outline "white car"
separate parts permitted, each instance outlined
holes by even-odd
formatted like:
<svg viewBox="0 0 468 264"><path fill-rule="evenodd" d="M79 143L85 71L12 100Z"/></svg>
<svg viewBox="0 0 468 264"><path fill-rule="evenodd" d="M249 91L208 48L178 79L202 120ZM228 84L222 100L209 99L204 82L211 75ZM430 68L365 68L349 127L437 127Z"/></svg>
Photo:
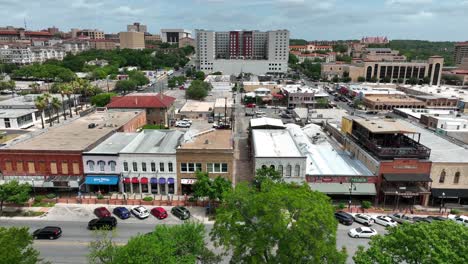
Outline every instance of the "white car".
<svg viewBox="0 0 468 264"><path fill-rule="evenodd" d="M187 123L192 124L192 120L185 118L180 121L189 122Z"/></svg>
<svg viewBox="0 0 468 264"><path fill-rule="evenodd" d="M375 223L376 223L383 226L387 227L388 226L394 227L398 225L398 223L389 217L387 216L378 216L374 218Z"/></svg>
<svg viewBox="0 0 468 264"><path fill-rule="evenodd" d="M364 225L369 226L373 225L374 221L374 220L371 216L364 214L359 214L359 213L352 216L354 217L354 221L360 223Z"/></svg>
<svg viewBox="0 0 468 264"><path fill-rule="evenodd" d="M131 211L137 218L142 219L149 217L150 213L149 212L145 207L141 206L134 206L136 207L132 207Z"/></svg>
<svg viewBox="0 0 468 264"><path fill-rule="evenodd" d="M175 126L178 127L186 128L190 128L191 124L189 122L183 121L176 121Z"/></svg>
<svg viewBox="0 0 468 264"><path fill-rule="evenodd" d="M359 228L350 229L348 233L349 236L355 238L370 238L378 234L376 230L368 227L357 227Z"/></svg>
<svg viewBox="0 0 468 264"><path fill-rule="evenodd" d="M468 226L468 217L463 215L457 216L449 215L449 219L456 222L456 223L466 225L464 226Z"/></svg>

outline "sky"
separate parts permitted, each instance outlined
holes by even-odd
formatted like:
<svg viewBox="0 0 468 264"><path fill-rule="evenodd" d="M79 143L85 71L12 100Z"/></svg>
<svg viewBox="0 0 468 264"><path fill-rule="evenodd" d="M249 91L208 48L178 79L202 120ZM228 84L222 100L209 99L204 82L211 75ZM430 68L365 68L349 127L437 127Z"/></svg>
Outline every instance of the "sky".
<svg viewBox="0 0 468 264"><path fill-rule="evenodd" d="M255 29L262 30L287 29L291 31L291 38L301 38L309 40L359 39L364 36L386 36L390 39L418 39L438 41L442 40L459 41L468 40L468 0L100 0L0 0L0 26L12 25L24 27L25 20L28 29L40 29L55 26L65 32L72 28L95 28L114 33L126 30L126 25L135 22L146 24L150 33L157 34L161 28L207 29L218 30Z"/></svg>

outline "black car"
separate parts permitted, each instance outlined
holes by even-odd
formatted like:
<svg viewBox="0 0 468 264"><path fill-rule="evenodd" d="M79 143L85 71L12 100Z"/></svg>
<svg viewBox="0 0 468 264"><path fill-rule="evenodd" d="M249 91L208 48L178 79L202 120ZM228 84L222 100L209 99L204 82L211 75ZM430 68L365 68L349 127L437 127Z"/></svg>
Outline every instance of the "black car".
<svg viewBox="0 0 468 264"><path fill-rule="evenodd" d="M178 218L182 220L185 220L190 218L190 212L184 207L180 206L176 206L171 209L171 213Z"/></svg>
<svg viewBox="0 0 468 264"><path fill-rule="evenodd" d="M102 229L109 230L115 228L117 225L117 219L114 217L105 217L103 218L99 218L89 221L88 225L88 229L92 230L97 229Z"/></svg>
<svg viewBox="0 0 468 264"><path fill-rule="evenodd" d="M416 223L417 222L422 222L431 223L433 220L429 218L423 217L413 217L413 221Z"/></svg>
<svg viewBox="0 0 468 264"><path fill-rule="evenodd" d="M441 216L428 216L427 219L431 219L433 221L444 221L448 220L448 219Z"/></svg>
<svg viewBox="0 0 468 264"><path fill-rule="evenodd" d="M342 211L337 211L339 212L335 212L335 217L338 221L340 223L346 225L352 225L354 221L353 216L347 213Z"/></svg>
<svg viewBox="0 0 468 264"><path fill-rule="evenodd" d="M62 233L62 231L60 227L50 226L46 226L46 227L39 229L35 230L32 235L34 239L56 239L60 237Z"/></svg>
<svg viewBox="0 0 468 264"><path fill-rule="evenodd" d="M245 116L253 116L256 114L253 112L245 112Z"/></svg>

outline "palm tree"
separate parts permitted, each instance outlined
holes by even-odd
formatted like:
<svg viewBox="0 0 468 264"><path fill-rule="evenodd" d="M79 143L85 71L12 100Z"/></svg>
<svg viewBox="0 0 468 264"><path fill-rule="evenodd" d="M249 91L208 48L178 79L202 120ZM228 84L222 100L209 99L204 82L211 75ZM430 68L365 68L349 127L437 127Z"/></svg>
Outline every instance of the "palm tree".
<svg viewBox="0 0 468 264"><path fill-rule="evenodd" d="M66 84L62 84L64 83L58 85L58 91L60 92L62 100L62 104L63 114L64 120L68 119L66 117L65 103L64 96L65 98L64 88Z"/></svg>
<svg viewBox="0 0 468 264"><path fill-rule="evenodd" d="M35 100L35 107L39 110L41 118L42 128L43 129L45 128L44 124L44 120L43 113L44 115L44 110L47 106L46 102L45 101L43 96L37 96Z"/></svg>
<svg viewBox="0 0 468 264"><path fill-rule="evenodd" d="M48 113L49 121L50 126L52 126L52 121L51 116L50 105L52 100L52 96L48 93L44 93L42 96L46 104L46 109Z"/></svg>
<svg viewBox="0 0 468 264"><path fill-rule="evenodd" d="M82 92L82 79L77 79L79 80L76 80L71 83L73 95L73 101L75 105L75 114L78 115L78 111L76 98L76 94L81 94ZM81 106L81 103L80 104Z"/></svg>
<svg viewBox="0 0 468 264"><path fill-rule="evenodd" d="M57 122L60 123L59 118L60 118L59 113L59 111L62 105L62 103L58 98L54 97L53 99L52 97L51 105L55 112L56 112L57 116Z"/></svg>
<svg viewBox="0 0 468 264"><path fill-rule="evenodd" d="M67 96L68 102L68 106L70 113L70 118L74 117L73 116L72 113L72 109L70 103L71 101L72 89L70 84L64 84L60 87L61 89L62 98L64 95ZM65 111L65 106L64 108L64 113Z"/></svg>
<svg viewBox="0 0 468 264"><path fill-rule="evenodd" d="M39 90L40 85L36 82L33 83L28 86L32 89L32 93L36 94L41 92Z"/></svg>

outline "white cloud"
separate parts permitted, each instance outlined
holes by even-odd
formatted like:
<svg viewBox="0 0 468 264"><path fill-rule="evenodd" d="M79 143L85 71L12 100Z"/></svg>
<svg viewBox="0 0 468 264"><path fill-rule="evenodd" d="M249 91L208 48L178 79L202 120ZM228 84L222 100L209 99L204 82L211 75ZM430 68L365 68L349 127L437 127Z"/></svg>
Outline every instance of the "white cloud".
<svg viewBox="0 0 468 264"><path fill-rule="evenodd" d="M431 4L432 2L432 0L387 0L385 3L388 5L416 5L427 4Z"/></svg>

